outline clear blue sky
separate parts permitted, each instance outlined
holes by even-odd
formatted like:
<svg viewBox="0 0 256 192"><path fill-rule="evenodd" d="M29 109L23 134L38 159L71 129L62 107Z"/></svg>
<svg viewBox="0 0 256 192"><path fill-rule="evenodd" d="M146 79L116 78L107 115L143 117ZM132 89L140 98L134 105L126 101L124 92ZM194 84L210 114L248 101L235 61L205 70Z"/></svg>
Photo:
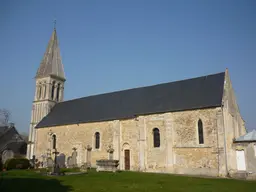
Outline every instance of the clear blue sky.
<svg viewBox="0 0 256 192"><path fill-rule="evenodd" d="M19 131L28 131L35 86L34 76L42 58L53 29L53 20L57 18L57 30L64 67L67 79L65 86L65 100L96 94L130 88L155 84L214 73L221 72L228 68L240 108L243 117L249 130L256 128L256 119L255 114L256 104L255 100L256 96L256 1L242 0L238 1L216 0L209 1L201 0L185 1L179 0L175 1L167 0L125 0L92 0L88 1L52 0L37 1L33 0L0 0L0 88L0 107L9 109L12 114L12 121L15 122Z"/></svg>

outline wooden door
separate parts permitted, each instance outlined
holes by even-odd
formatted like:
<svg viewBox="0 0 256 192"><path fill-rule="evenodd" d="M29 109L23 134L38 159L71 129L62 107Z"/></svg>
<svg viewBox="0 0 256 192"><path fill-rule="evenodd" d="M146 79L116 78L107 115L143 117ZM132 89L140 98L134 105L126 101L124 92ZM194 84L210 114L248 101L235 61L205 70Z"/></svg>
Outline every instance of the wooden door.
<svg viewBox="0 0 256 192"><path fill-rule="evenodd" d="M130 170L130 150L124 150L125 154L124 159L125 166L125 170Z"/></svg>

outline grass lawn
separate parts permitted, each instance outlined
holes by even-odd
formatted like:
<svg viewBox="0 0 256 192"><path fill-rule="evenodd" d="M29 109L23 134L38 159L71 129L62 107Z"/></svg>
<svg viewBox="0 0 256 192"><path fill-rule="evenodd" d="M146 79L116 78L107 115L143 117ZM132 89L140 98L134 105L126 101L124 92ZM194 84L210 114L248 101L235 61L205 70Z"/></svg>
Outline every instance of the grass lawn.
<svg viewBox="0 0 256 192"><path fill-rule="evenodd" d="M0 172L0 192L72 192L70 191L79 192L122 192L120 191L129 192L148 192L146 191L159 192L173 191L178 192L208 192L215 191L220 192L224 191L229 192L245 192L256 191L256 181L245 181L226 179L194 178L196 177L178 176L163 174L139 173L133 172L108 173L104 172L99 173L92 171L87 174L79 175L60 176L58 177L43 176L32 171L24 170L26 171L18 170L16 171Z"/></svg>

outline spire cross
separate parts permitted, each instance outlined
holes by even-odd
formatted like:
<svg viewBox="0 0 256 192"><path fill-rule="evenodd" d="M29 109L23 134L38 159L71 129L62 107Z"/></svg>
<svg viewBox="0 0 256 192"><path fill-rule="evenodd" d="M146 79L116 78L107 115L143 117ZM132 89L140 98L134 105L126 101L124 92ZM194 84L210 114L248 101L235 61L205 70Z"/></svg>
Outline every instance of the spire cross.
<svg viewBox="0 0 256 192"><path fill-rule="evenodd" d="M56 18L54 21L54 29L56 29Z"/></svg>

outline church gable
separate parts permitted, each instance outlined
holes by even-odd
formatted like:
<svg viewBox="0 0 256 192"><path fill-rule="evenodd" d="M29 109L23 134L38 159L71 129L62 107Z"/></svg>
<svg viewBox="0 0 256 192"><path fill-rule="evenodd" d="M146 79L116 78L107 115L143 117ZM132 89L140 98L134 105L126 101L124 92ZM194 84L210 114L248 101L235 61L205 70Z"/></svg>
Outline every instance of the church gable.
<svg viewBox="0 0 256 192"><path fill-rule="evenodd" d="M224 89L223 100L225 103L223 104L228 105L225 107L228 107L230 113L234 115L237 113L239 113L239 109L236 99L235 94L231 81L228 71L226 69L225 76L225 82Z"/></svg>
<svg viewBox="0 0 256 192"><path fill-rule="evenodd" d="M1 157L1 153L6 150L13 150L11 151L15 153L13 154L25 154L26 152L26 148L27 144L18 132L14 126L9 126L11 127L6 126L4 127L0 127L0 131L2 130L4 131L0 132L0 155Z"/></svg>
<svg viewBox="0 0 256 192"><path fill-rule="evenodd" d="M222 101L224 108L226 122L230 125L226 128L233 134L229 134L230 137L232 135L232 139L236 138L246 133L245 123L243 119L242 118L237 101L234 89L229 75L228 70L226 70L225 75L225 80L223 96L223 101Z"/></svg>
<svg viewBox="0 0 256 192"><path fill-rule="evenodd" d="M221 73L205 76L179 81L155 85L151 86L132 89L115 92L92 96L82 98L59 103L52 110L36 127L39 128L80 123L105 121L109 120L133 118L134 116L141 115L170 112L215 107L221 106L223 91L225 72Z"/></svg>

